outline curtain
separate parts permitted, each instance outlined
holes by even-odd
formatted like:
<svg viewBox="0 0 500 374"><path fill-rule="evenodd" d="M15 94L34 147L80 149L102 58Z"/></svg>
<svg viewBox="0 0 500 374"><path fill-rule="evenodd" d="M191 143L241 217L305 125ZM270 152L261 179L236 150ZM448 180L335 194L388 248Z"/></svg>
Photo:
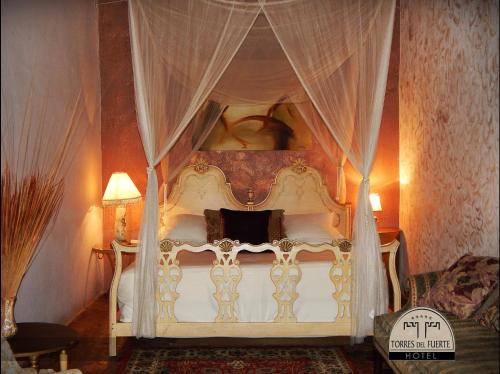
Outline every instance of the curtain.
<svg viewBox="0 0 500 374"><path fill-rule="evenodd" d="M346 180L344 172L344 166L347 158L342 149L332 136L311 101L306 102L296 104L297 107L302 117L307 119L306 121L311 131L327 156L329 157L332 163L336 165L336 186L335 199L339 204L346 204Z"/></svg>
<svg viewBox="0 0 500 374"><path fill-rule="evenodd" d="M136 102L139 129L148 165L147 172L148 178L138 256L136 260L136 279L134 293L133 334L138 337L155 337L156 306L155 301L157 270L158 228L158 182L155 167L176 142L217 82L246 36L258 13L260 7L250 4L232 5L228 6L193 0L171 0L167 2L154 0L130 0L129 5L129 16Z"/></svg>
<svg viewBox="0 0 500 374"><path fill-rule="evenodd" d="M368 197L370 172L377 143L386 84L394 14L395 0L253 0L243 1L221 0L130 0L129 5L131 39L139 128L149 166L144 218L141 229L139 254L136 265L133 329L135 336L155 337L155 295L157 271L158 187L154 167L172 148L182 134L190 133L191 148L182 147L179 165L198 147L215 122L214 117L228 104L273 104L279 102L294 102L333 162L341 166L345 160L337 161L335 141L347 158L362 175L353 229L353 284L351 297L353 324L352 336L362 338L372 332L374 314L387 312L387 281L379 250L379 241ZM204 103L213 102L211 115L202 116L202 126L189 125ZM176 174L170 164L168 179ZM339 200L343 194L339 186Z"/></svg>
<svg viewBox="0 0 500 374"><path fill-rule="evenodd" d="M264 12L299 79L325 124L353 165L362 174L363 179L359 187L353 230L351 312L353 319L351 335L358 341L373 332L373 315L386 313L388 304L387 281L379 249L380 244L369 200L369 177L376 149L385 93L395 7L395 0L370 1L366 0L330 1L299 0L282 2L262 2Z"/></svg>
<svg viewBox="0 0 500 374"><path fill-rule="evenodd" d="M347 194L346 185L346 178L344 169L345 163L347 159L346 155L340 152L338 152L337 157L337 186L335 199L338 203L342 204L346 204L346 192Z"/></svg>
<svg viewBox="0 0 500 374"><path fill-rule="evenodd" d="M211 94L212 100L229 105L253 105L260 105L265 104L272 105L277 102L305 102L309 100L297 76L289 62L270 25L265 15L261 12L241 46Z"/></svg>
<svg viewBox="0 0 500 374"><path fill-rule="evenodd" d="M341 162L342 152L331 135L325 127L321 118L314 109L295 72L290 64L265 15L261 11L237 52L219 80L205 103L169 153L168 160L169 168L168 180L172 181L203 143L210 132L208 131L219 118L223 110L229 106L241 106L247 108L251 106L261 107L266 106L270 107L278 103L292 103L299 111L302 117L311 129L314 135L333 164L337 165ZM337 190L345 191L345 178L336 178L341 184L337 186ZM225 0L211 0L212 5L223 6ZM165 184L162 188L161 195L164 199ZM167 162L166 157L161 163L165 166ZM227 7L231 1L225 1Z"/></svg>
<svg viewBox="0 0 500 374"><path fill-rule="evenodd" d="M48 175L55 180L61 180L68 170L82 140L98 121L100 114L99 82L92 59L88 57L94 52L97 27L93 9L85 0L68 3L62 0L42 1L1 1L2 26L1 83L1 161L2 171L7 163L20 182L23 177L39 174ZM46 145L50 138L50 146Z"/></svg>
<svg viewBox="0 0 500 374"><path fill-rule="evenodd" d="M101 198L100 119L100 95L98 33L98 12L95 4L87 0L1 0L1 7L1 199L1 259L2 337L9 329L9 324L4 323L5 299L17 296L15 315L21 321L52 318L72 310L76 304L86 302L102 289L100 273L104 270L103 264L89 261L89 246L102 242L102 214L99 208ZM36 305L45 305L55 297L72 299L72 303L54 309L48 308L41 314ZM73 287L52 287L54 280L51 274L57 274L57 281L71 280ZM72 265L61 268L60 264L79 264L80 277L76 276Z"/></svg>
<svg viewBox="0 0 500 374"><path fill-rule="evenodd" d="M160 162L160 167L163 182L160 188L159 194L161 201L161 205L166 202L169 188L168 184L175 179L182 169L191 159L197 150L202 146L224 110L225 106L210 100L207 100L198 111L177 141L166 155ZM163 210L161 220L165 226L167 218L166 210Z"/></svg>
<svg viewBox="0 0 500 374"><path fill-rule="evenodd" d="M168 182L173 181L182 169L198 149L202 146L216 123L227 106L218 103L211 100L207 100L196 114L183 134L178 140L170 152L169 161L169 168L170 172L168 176Z"/></svg>

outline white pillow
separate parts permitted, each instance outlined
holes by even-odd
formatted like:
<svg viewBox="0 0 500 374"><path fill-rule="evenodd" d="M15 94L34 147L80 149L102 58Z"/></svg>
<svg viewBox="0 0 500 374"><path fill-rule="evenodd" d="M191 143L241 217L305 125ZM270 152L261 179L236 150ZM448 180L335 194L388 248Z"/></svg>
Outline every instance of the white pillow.
<svg viewBox="0 0 500 374"><path fill-rule="evenodd" d="M198 245L207 243L207 234L205 217L200 215L182 214L177 214L179 215L167 216L167 224L160 229L159 238L161 240L168 238L169 239Z"/></svg>
<svg viewBox="0 0 500 374"><path fill-rule="evenodd" d="M333 213L314 213L312 214L306 214L284 215L284 224L283 222L286 237L292 240L304 242L312 244L329 243L333 240L344 238L339 231L332 226L333 220Z"/></svg>

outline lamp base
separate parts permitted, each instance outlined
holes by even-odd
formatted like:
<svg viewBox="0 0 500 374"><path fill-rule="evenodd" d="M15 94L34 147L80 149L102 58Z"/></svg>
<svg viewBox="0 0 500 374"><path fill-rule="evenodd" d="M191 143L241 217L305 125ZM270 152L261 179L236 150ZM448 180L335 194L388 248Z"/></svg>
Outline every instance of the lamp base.
<svg viewBox="0 0 500 374"><path fill-rule="evenodd" d="M125 219L126 209L125 205L118 205L116 209L115 218L115 239L119 241L126 241L126 221Z"/></svg>

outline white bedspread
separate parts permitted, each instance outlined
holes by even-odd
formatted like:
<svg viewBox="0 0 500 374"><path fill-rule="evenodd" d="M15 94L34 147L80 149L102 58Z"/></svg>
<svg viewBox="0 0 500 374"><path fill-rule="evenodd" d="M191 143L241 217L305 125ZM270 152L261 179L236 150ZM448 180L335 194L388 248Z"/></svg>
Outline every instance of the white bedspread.
<svg viewBox="0 0 500 374"><path fill-rule="evenodd" d="M298 322L330 322L335 320L338 310L336 301L332 297L335 288L328 275L332 263L326 262L301 262L302 278L296 288L299 296L294 305L294 311ZM277 311L277 304L272 295L275 289L269 274L272 265L262 264L244 264L240 265L242 272L242 278L238 287L239 296L236 308L237 317L239 322L273 322ZM215 287L210 278L210 266L182 266L182 279L176 290L180 295L175 304L175 314L178 322L214 322L217 312L217 303L213 296ZM131 322L133 304L134 264L130 264L122 273L118 289L118 300L121 322Z"/></svg>

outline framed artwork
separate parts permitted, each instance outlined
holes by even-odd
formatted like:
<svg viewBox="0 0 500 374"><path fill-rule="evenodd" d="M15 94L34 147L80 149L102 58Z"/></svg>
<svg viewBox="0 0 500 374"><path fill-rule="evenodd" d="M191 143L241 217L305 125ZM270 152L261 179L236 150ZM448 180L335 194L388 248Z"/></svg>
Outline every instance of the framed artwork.
<svg viewBox="0 0 500 374"><path fill-rule="evenodd" d="M199 150L206 151L237 150L291 150L298 151L312 149L312 134L295 105L290 103L277 103L273 105L236 105L228 106L223 112L205 141Z"/></svg>

